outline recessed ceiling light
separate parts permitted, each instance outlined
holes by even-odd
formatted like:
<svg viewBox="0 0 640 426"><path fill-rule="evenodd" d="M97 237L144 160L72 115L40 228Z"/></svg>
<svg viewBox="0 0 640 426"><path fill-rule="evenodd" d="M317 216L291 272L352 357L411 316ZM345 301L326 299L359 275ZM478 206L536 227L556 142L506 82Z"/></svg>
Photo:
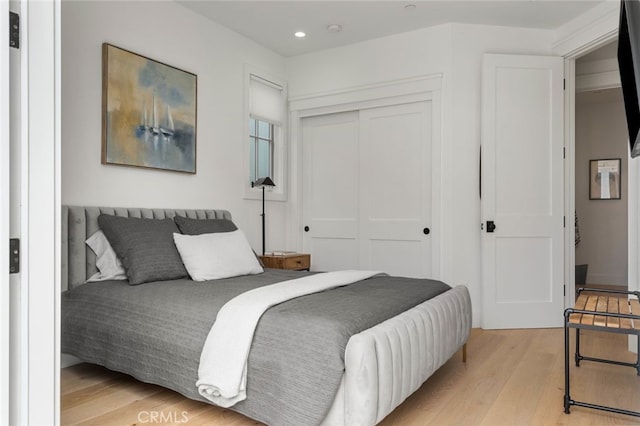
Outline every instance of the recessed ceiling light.
<svg viewBox="0 0 640 426"><path fill-rule="evenodd" d="M294 36L298 38L302 38L306 37L306 33L302 31L298 31L294 33Z"/></svg>
<svg viewBox="0 0 640 426"><path fill-rule="evenodd" d="M332 33L337 33L342 31L342 26L338 24L331 24L326 27L327 32Z"/></svg>

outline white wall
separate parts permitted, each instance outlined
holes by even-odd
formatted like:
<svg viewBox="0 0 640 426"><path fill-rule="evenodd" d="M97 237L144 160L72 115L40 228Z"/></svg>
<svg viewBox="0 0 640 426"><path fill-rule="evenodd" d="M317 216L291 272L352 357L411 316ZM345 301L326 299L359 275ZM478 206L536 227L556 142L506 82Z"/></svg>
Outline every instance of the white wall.
<svg viewBox="0 0 640 426"><path fill-rule="evenodd" d="M576 264L589 264L587 284L627 285L628 279L628 192L627 188L628 176L628 136L622 99L620 89L610 89L595 95L591 92L577 94L576 109L576 209L580 225L581 243L576 249ZM589 200L589 160L621 157L622 178L621 200ZM611 95L605 94L612 91L616 92Z"/></svg>
<svg viewBox="0 0 640 426"><path fill-rule="evenodd" d="M285 76L285 63L282 57L176 3L168 1L121 2L105 1L63 1L62 6L62 204L135 207L200 208L222 208L230 210L237 225L245 231L253 247L261 247L260 220L261 202L243 199L243 182L249 178L243 174L242 153L246 143L246 119L243 112L243 69L245 63L277 76ZM197 175L101 164L101 44L107 42L198 75L197 140ZM284 248L285 202L270 202L267 206L267 248Z"/></svg>
<svg viewBox="0 0 640 426"><path fill-rule="evenodd" d="M289 85L289 97L294 98L306 95L323 93L404 78L443 72L443 64L448 66L451 56L451 27L447 25L433 27L362 42L340 47L289 58L286 59Z"/></svg>
<svg viewBox="0 0 640 426"><path fill-rule="evenodd" d="M481 302L480 201L478 193L480 134L480 73L483 53L550 54L555 33L548 31L472 25L453 24L438 26L286 59L290 93L292 98L422 75L443 73L443 120L442 125L443 143L442 160L443 250L442 279L454 285L465 284L470 288L474 310L474 324L478 326L481 315Z"/></svg>

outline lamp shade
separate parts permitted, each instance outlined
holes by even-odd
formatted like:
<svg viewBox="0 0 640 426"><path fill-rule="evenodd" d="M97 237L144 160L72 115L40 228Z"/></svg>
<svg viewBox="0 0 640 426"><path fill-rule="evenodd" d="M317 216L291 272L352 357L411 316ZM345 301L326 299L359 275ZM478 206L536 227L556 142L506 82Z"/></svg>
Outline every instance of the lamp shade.
<svg viewBox="0 0 640 426"><path fill-rule="evenodd" d="M274 187L276 186L272 179L269 177L264 177L258 179L252 183L252 187Z"/></svg>

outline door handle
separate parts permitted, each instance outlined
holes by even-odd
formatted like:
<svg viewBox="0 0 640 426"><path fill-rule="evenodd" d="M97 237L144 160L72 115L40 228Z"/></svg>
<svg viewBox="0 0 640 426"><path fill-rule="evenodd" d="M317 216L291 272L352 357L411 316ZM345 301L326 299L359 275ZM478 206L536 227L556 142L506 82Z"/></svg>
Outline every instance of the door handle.
<svg viewBox="0 0 640 426"><path fill-rule="evenodd" d="M490 220L491 221L487 221L486 230L487 233L492 233L495 231L496 227L494 221Z"/></svg>
<svg viewBox="0 0 640 426"><path fill-rule="evenodd" d="M423 234L427 235L430 234L430 229L427 227L426 226L423 230Z"/></svg>
<svg viewBox="0 0 640 426"><path fill-rule="evenodd" d="M305 232L309 232L310 229L309 226L305 226L304 229Z"/></svg>

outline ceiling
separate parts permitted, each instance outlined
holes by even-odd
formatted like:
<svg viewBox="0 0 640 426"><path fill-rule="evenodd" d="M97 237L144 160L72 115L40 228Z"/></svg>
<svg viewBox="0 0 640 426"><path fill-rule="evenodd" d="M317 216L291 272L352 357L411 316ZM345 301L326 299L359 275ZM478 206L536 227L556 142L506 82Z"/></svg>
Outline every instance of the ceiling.
<svg viewBox="0 0 640 426"><path fill-rule="evenodd" d="M555 29L606 0L501 0L497 1L477 0L444 0L340 1L331 0L319 1L253 1L177 0L186 7L286 57L293 56L446 23L464 23L546 29ZM342 25L342 32L328 33L327 26L332 24ZM292 34L297 31L304 31L308 35L302 39L296 39Z"/></svg>

